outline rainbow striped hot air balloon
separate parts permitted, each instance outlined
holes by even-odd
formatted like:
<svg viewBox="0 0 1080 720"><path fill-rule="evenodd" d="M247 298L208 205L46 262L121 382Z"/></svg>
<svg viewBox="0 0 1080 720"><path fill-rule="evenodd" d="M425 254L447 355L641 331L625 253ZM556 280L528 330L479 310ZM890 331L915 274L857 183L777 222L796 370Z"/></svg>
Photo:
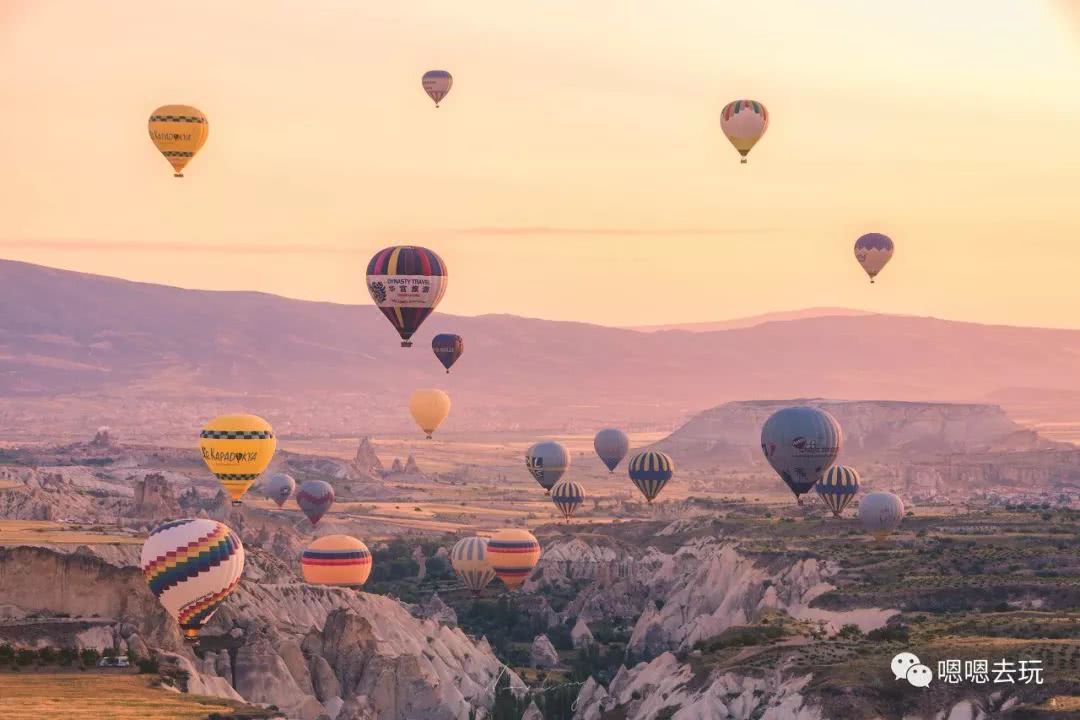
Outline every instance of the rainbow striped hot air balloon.
<svg viewBox="0 0 1080 720"><path fill-rule="evenodd" d="M830 468L814 487L821 500L829 507L835 517L839 517L858 492L860 479L858 473L853 468L837 465Z"/></svg>
<svg viewBox="0 0 1080 720"><path fill-rule="evenodd" d="M460 540L454 545L450 553L451 565L467 587L477 596L495 577L495 573L491 566L487 552L488 540L480 537L468 537Z"/></svg>
<svg viewBox="0 0 1080 720"><path fill-rule="evenodd" d="M303 551L301 563L305 582L313 584L352 587L361 587L370 575L372 567L372 556L364 543L353 537L345 535L327 535L317 539Z"/></svg>
<svg viewBox="0 0 1080 720"><path fill-rule="evenodd" d="M650 505L674 474L675 468L674 462L667 454L657 451L646 451L634 455L630 462L628 471L630 479L646 498Z"/></svg>
<svg viewBox="0 0 1080 720"><path fill-rule="evenodd" d="M142 547L140 562L142 571L151 591L180 626L186 642L197 642L200 628L208 622L218 607L239 583L244 567L245 553L239 537L223 523L208 519L182 519L164 523L153 530Z"/></svg>
<svg viewBox="0 0 1080 720"><path fill-rule="evenodd" d="M581 484L570 480L560 480L551 490L551 499L567 521L574 515L585 499L585 490Z"/></svg>
<svg viewBox="0 0 1080 720"><path fill-rule="evenodd" d="M369 292L376 305L400 334L402 347L411 347L411 337L439 303L447 287L448 275L445 263L437 254L423 247L405 246L393 246L381 250L372 257L367 269L367 284Z"/></svg>
<svg viewBox="0 0 1080 720"><path fill-rule="evenodd" d="M498 532L487 542L487 557L496 576L512 591L523 584L537 564L541 554L541 548L537 540L530 532L520 529L505 529Z"/></svg>
<svg viewBox="0 0 1080 720"><path fill-rule="evenodd" d="M205 462L211 472L217 477L226 493L231 497L234 505L241 505L240 499L258 477L269 466L276 449L276 440L269 422L257 416L248 414L231 414L217 417L205 425L200 434L200 448Z"/></svg>

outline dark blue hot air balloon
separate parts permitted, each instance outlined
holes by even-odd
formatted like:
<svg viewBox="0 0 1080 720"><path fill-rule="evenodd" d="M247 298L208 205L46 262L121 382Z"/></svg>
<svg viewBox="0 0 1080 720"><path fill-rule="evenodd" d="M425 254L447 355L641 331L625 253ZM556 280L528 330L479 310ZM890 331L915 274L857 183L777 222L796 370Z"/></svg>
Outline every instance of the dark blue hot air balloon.
<svg viewBox="0 0 1080 720"><path fill-rule="evenodd" d="M435 336L432 341L432 350L449 374L451 367L463 353L464 349L462 336L449 333L442 333Z"/></svg>

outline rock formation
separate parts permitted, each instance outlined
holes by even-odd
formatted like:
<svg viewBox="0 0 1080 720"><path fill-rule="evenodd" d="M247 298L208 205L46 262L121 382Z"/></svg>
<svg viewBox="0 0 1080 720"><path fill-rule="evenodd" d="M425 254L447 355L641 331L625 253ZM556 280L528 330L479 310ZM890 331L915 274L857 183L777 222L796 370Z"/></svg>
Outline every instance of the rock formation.
<svg viewBox="0 0 1080 720"><path fill-rule="evenodd" d="M403 470L405 474L422 474L412 453L409 453Z"/></svg>
<svg viewBox="0 0 1080 720"><path fill-rule="evenodd" d="M595 644L595 639L590 629L583 618L579 617L571 631L571 638L574 649L579 649L586 646Z"/></svg>
<svg viewBox="0 0 1080 720"><path fill-rule="evenodd" d="M367 436L361 439L354 458L352 462L354 469L361 473L377 477L384 471L384 467L375 452L372 444Z"/></svg>
<svg viewBox="0 0 1080 720"><path fill-rule="evenodd" d="M530 652L530 662L533 667L540 668L553 668L559 666L559 657L557 652L547 635L541 634L536 637L532 644Z"/></svg>
<svg viewBox="0 0 1080 720"><path fill-rule="evenodd" d="M429 599L413 608L412 614L419 618L432 620L441 624L445 624L453 626L457 624L457 615L453 608L445 604L439 596L438 593L434 593Z"/></svg>
<svg viewBox="0 0 1080 720"><path fill-rule="evenodd" d="M91 447L98 448L107 448L113 445L115 441L111 434L109 426L103 426L98 428L93 438L89 444Z"/></svg>
<svg viewBox="0 0 1080 720"><path fill-rule="evenodd" d="M174 495L171 484L160 473L148 473L134 484L134 506L130 513L132 517L149 518L157 521L178 517L182 514L180 504Z"/></svg>

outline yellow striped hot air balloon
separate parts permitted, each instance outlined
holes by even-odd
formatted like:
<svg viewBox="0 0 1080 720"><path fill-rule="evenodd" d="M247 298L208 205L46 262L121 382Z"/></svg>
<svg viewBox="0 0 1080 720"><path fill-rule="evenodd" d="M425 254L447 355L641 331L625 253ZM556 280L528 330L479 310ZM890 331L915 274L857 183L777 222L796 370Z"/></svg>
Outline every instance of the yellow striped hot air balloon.
<svg viewBox="0 0 1080 720"><path fill-rule="evenodd" d="M487 558L496 576L511 590L520 587L532 572L539 560L541 553L541 548L535 537L528 531L521 529L505 529L498 532L487 542Z"/></svg>
<svg viewBox="0 0 1080 720"><path fill-rule="evenodd" d="M209 469L219 480L224 490L232 499L234 505L240 505L240 499L257 478L269 465L276 449L276 440L270 424L262 418L247 414L222 415L209 422L200 432L200 446L203 458Z"/></svg>
<svg viewBox="0 0 1080 720"><path fill-rule="evenodd" d="M302 554L302 570L305 581L312 584L353 587L361 587L370 575L372 567L372 557L366 545L356 538L345 535L329 535L315 539Z"/></svg>
<svg viewBox="0 0 1080 720"><path fill-rule="evenodd" d="M199 109L185 105L165 105L154 110L149 119L148 127L151 140L174 169L174 177L183 177L183 169L205 143L208 136L208 119Z"/></svg>

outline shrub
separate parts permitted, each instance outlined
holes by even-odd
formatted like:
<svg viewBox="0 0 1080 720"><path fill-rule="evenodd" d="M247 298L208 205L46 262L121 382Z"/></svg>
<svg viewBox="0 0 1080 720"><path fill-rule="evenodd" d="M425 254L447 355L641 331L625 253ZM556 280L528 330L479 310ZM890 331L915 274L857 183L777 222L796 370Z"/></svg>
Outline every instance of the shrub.
<svg viewBox="0 0 1080 720"><path fill-rule="evenodd" d="M158 661L156 658L150 658L146 659L140 659L137 663L139 673L146 674L155 674L159 673L160 669Z"/></svg>
<svg viewBox="0 0 1080 720"><path fill-rule="evenodd" d="M81 651L80 656L81 663L85 666L92 666L96 664L100 658L100 654L96 649L90 648L86 648Z"/></svg>
<svg viewBox="0 0 1080 720"><path fill-rule="evenodd" d="M849 623L842 626L838 632L838 636L845 639L852 639L852 640L861 638L864 635L858 625Z"/></svg>
<svg viewBox="0 0 1080 720"><path fill-rule="evenodd" d="M15 652L10 644L5 643L0 645L0 664L9 664L14 660Z"/></svg>
<svg viewBox="0 0 1080 720"><path fill-rule="evenodd" d="M58 658L56 651L51 647L46 647L39 651L38 656L39 663L44 665L57 663L56 662Z"/></svg>
<svg viewBox="0 0 1080 720"><path fill-rule="evenodd" d="M27 666L34 662L37 657L37 653L35 651L28 649L19 649L16 654L15 659L18 666Z"/></svg>

